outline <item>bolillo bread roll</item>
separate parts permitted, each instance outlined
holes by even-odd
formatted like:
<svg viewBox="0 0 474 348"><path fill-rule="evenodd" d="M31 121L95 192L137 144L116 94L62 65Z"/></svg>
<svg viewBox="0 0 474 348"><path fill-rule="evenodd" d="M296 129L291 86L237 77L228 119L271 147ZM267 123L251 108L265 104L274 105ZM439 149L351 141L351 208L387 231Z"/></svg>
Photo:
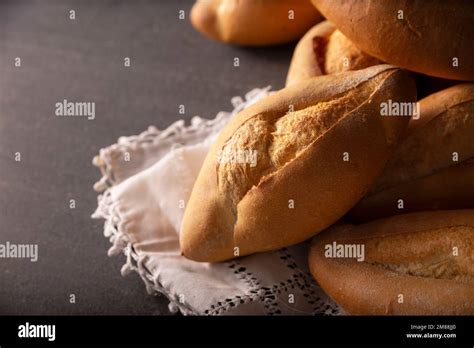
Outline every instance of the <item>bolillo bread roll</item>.
<svg viewBox="0 0 474 348"><path fill-rule="evenodd" d="M396 216L357 226L349 225L341 225L333 227L315 237L310 248L309 257L310 271L321 287L340 305L350 314L361 315L474 315L474 210L453 210L449 211L415 213Z"/></svg>
<svg viewBox="0 0 474 348"><path fill-rule="evenodd" d="M367 221L381 217L403 213L426 210L474 208L474 123L474 84L460 84L429 96L420 101L420 118L411 120L403 139L398 146L383 172L363 199L348 214L353 221Z"/></svg>
<svg viewBox="0 0 474 348"><path fill-rule="evenodd" d="M180 246L184 256L195 261L215 262L259 252L277 249L303 241L335 222L360 199L380 172L408 122L409 117L380 117L380 105L389 99L399 102L413 102L416 98L415 83L408 73L389 65L380 65L363 70L315 78L277 92L238 114L223 130L211 148L196 181L185 211L180 238Z"/></svg>
<svg viewBox="0 0 474 348"><path fill-rule="evenodd" d="M245 46L260 46L280 44L290 42L298 39L313 25L323 19L309 0L198 0L193 7L191 13L191 22L196 29L209 38L227 43Z"/></svg>
<svg viewBox="0 0 474 348"><path fill-rule="evenodd" d="M286 80L286 86L290 86L303 80L317 76L342 72L346 71L363 69L371 66L383 63L377 59L366 54L359 49L349 40L329 21L325 21L311 28L299 42L295 49Z"/></svg>
<svg viewBox="0 0 474 348"><path fill-rule="evenodd" d="M433 76L458 80L474 80L474 65L472 59L474 52L474 28L473 21L474 1L458 0L445 1L439 0L380 0L376 1L366 0L312 0L318 10L358 47L367 53L385 62L410 70Z"/></svg>

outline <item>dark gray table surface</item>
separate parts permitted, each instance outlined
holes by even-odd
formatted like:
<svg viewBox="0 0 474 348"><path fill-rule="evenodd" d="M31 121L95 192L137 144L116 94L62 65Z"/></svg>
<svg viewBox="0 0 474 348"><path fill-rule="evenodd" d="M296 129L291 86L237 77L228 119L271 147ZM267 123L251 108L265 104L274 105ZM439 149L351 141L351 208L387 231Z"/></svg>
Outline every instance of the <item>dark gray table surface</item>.
<svg viewBox="0 0 474 348"><path fill-rule="evenodd" d="M91 186L100 176L90 161L99 149L115 142L119 136L137 134L153 124L163 129L178 118L178 106L183 103L186 107L184 118L189 119L194 115L213 117L221 109L231 109L230 97L242 94L253 88L271 85L275 88L282 88L293 48L291 45L269 48L247 49L232 47L209 41L193 30L187 17L193 1L174 0L126 1L13 1L0 1L0 243L38 243L40 259L35 263L22 259L0 259L0 314L167 314L167 302L163 297L148 296L141 280L135 273L124 278L119 274L124 256L108 258L106 252L110 244L102 233L103 222L89 218L96 206L96 195ZM55 103L65 99L72 101L92 101L96 103L96 119L55 117ZM131 68L123 68L123 57L131 57ZM186 20L178 19L179 10L186 10ZM76 199L76 209L69 209L69 199ZM240 68L233 67L234 56L240 58ZM76 10L76 20L69 20L70 9ZM14 67L15 57L21 57L21 68ZM69 303L69 294L76 294L76 304ZM15 152L21 152L21 163L14 160Z"/></svg>

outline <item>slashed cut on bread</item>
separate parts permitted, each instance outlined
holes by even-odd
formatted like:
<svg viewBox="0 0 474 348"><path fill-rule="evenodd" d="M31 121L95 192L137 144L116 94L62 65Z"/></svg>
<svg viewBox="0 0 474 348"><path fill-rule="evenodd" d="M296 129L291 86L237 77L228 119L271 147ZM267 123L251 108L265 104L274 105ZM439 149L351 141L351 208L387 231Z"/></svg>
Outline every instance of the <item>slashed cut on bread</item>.
<svg viewBox="0 0 474 348"><path fill-rule="evenodd" d="M424 212L400 215L378 220L362 225L341 225L332 227L314 238L310 249L309 260L310 271L319 284L348 314L363 315L474 315L474 210L447 210L436 212Z"/></svg>
<svg viewBox="0 0 474 348"><path fill-rule="evenodd" d="M397 214L428 210L474 208L474 83L457 85L424 98L420 102L420 115L411 119L406 132L386 166L382 174L376 181L365 197L351 210L349 217L358 222L366 221Z"/></svg>
<svg viewBox="0 0 474 348"><path fill-rule="evenodd" d="M258 252L273 250L303 241L331 225L350 209L365 193L382 169L409 121L409 117L383 117L380 113L381 104L390 99L395 102L412 102L416 100L414 81L408 73L389 65L381 65L362 70L315 78L277 92L238 114L223 130L211 148L196 181L185 211L180 240L183 255L192 260L208 262L221 261Z"/></svg>

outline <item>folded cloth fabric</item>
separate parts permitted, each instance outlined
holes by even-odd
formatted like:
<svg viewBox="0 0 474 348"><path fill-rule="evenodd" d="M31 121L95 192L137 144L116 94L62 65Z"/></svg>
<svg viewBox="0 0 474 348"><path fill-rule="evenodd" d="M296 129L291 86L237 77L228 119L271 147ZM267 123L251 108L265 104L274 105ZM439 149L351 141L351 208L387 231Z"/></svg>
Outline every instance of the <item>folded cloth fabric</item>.
<svg viewBox="0 0 474 348"><path fill-rule="evenodd" d="M108 255L124 252L128 259L122 270L124 275L131 271L139 272L150 293L161 293L170 300L169 311L200 315L260 315L321 314L334 315L342 313L341 309L319 288L309 273L307 266L308 242L272 252L256 254L222 263L198 263L180 256L179 233L185 206L193 185L210 145L230 118L243 109L270 94L270 88L252 90L243 98L235 97L231 100L235 109L231 112L221 112L210 121L195 116L188 127L181 119L162 131L152 127L140 135L120 138L118 143L101 150L92 162L101 170L103 176L94 186L95 190L101 193L98 198L98 207L92 218L105 218L104 234L113 243Z"/></svg>

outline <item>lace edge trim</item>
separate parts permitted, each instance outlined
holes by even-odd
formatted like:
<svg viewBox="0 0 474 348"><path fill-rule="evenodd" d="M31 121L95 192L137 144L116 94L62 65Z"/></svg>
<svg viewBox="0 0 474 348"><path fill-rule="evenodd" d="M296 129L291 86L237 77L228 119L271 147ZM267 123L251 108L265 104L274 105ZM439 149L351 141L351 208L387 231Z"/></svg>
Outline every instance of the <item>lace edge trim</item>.
<svg viewBox="0 0 474 348"><path fill-rule="evenodd" d="M126 261L121 270L122 277L135 271L141 277L145 284L148 294L163 294L170 302L168 306L169 310L174 313L180 312L185 315L198 315L198 313L184 303L180 302L177 296L172 296L158 280L154 278L152 274L145 265L146 257L138 255L134 249L133 245L125 231L123 231L121 225L122 219L117 209L117 203L113 200L110 187L104 193L98 196L98 207L92 215L92 219L104 219L104 236L109 239L112 245L107 252L109 257L123 253L126 257Z"/></svg>
<svg viewBox="0 0 474 348"><path fill-rule="evenodd" d="M274 285L271 290L262 288L260 284L255 284L255 286L250 286L250 292L240 296L236 296L228 301L227 299L210 306L201 313L192 309L192 307L180 301L179 296L171 294L152 274L145 264L146 257L138 255L133 246L127 234L122 228L122 219L117 208L118 206L112 196L111 187L102 194L98 196L98 209L93 213L92 218L97 219L104 219L104 236L109 239L112 245L107 252L109 257L123 253L126 257L125 263L120 270L123 277L132 272L136 272L144 282L147 292L152 295L157 294L163 295L168 299L169 303L168 307L171 313L175 313L180 312L184 315L218 315L235 308L240 305L255 301L271 302L274 295L286 290L288 283ZM274 314L270 307L266 309L268 314ZM239 275L240 280L245 281L245 275ZM237 267L241 264L234 260L233 264ZM298 288L297 284L293 284Z"/></svg>
<svg viewBox="0 0 474 348"><path fill-rule="evenodd" d="M123 253L126 257L125 263L121 269L121 275L126 276L132 272L136 272L144 282L147 291L150 295L157 294L164 295L169 301L168 309L173 313L181 312L184 315L219 315L229 310L234 309L242 304L246 304L257 300L269 304L272 300L272 296L285 290L289 283L273 285L272 289L264 289L258 283L255 287L250 286L250 292L239 296L234 296L230 301L226 299L210 306L201 313L196 311L190 306L180 301L179 296L171 294L152 274L145 264L147 257L138 255L133 246L127 234L122 228L121 222L123 221L117 208L118 206L112 196L111 187L98 197L98 208L91 217L95 219L104 219L104 236L109 239L112 245L108 251L109 257ZM266 310L268 314L275 314L270 305ZM234 260L233 264L239 268L240 263ZM239 275L240 280L245 281L245 275Z"/></svg>

